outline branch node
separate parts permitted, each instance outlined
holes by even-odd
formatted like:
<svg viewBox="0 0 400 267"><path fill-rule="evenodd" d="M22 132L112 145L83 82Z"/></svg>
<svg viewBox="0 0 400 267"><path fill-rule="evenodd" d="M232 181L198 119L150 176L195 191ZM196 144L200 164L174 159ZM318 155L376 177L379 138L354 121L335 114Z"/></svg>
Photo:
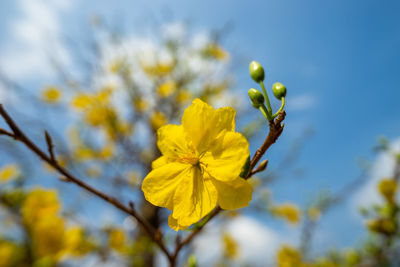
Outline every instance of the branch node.
<svg viewBox="0 0 400 267"><path fill-rule="evenodd" d="M129 206L132 211L136 210L135 209L135 207L134 202L130 201L129 202Z"/></svg>
<svg viewBox="0 0 400 267"><path fill-rule="evenodd" d="M45 137L47 145L48 151L49 151L50 159L54 162L56 162L56 159L54 153L54 145L51 137L47 131L45 129Z"/></svg>

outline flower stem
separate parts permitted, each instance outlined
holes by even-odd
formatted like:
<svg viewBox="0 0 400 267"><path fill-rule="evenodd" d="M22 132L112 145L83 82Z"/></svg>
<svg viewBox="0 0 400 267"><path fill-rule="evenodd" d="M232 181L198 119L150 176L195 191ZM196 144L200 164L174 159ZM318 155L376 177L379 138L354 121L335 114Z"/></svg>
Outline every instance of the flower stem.
<svg viewBox="0 0 400 267"><path fill-rule="evenodd" d="M264 85L263 81L261 81L260 84L262 88L264 96L265 96L265 99L267 104L269 121L270 120L272 116L272 110L268 96Z"/></svg>
<svg viewBox="0 0 400 267"><path fill-rule="evenodd" d="M261 112L268 121L271 121L272 120L271 116L269 112L264 104L261 104L259 108Z"/></svg>
<svg viewBox="0 0 400 267"><path fill-rule="evenodd" d="M285 105L285 97L282 97L281 100L281 106L277 112L272 116L272 120L273 119L278 116L278 115L283 109Z"/></svg>

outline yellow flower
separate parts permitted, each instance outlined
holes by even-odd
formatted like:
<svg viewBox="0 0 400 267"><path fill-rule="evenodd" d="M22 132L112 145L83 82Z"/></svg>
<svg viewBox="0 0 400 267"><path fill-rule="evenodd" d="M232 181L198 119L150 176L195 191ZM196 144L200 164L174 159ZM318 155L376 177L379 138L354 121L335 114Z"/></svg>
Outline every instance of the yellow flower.
<svg viewBox="0 0 400 267"><path fill-rule="evenodd" d="M61 95L61 91L57 88L53 86L52 86L45 88L42 92L42 98L45 102L50 103L57 103L60 99Z"/></svg>
<svg viewBox="0 0 400 267"><path fill-rule="evenodd" d="M86 108L89 106L93 103L92 97L86 94L79 94L73 99L72 104L74 108L81 110Z"/></svg>
<svg viewBox="0 0 400 267"><path fill-rule="evenodd" d="M126 249L126 236L123 230L121 229L112 229L109 235L109 246L115 250L120 252L124 252Z"/></svg>
<svg viewBox="0 0 400 267"><path fill-rule="evenodd" d="M293 224L297 224L300 220L301 215L300 212L299 208L295 205L290 203L285 203L281 205L275 205L271 210L272 214L276 216L284 218Z"/></svg>
<svg viewBox="0 0 400 267"><path fill-rule="evenodd" d="M141 64L142 66L143 71L149 76L164 76L170 74L173 70L175 66L173 62L167 63L169 62L161 63L162 62L154 64L149 64L143 63Z"/></svg>
<svg viewBox="0 0 400 267"><path fill-rule="evenodd" d="M20 175L20 171L18 165L14 164L9 164L0 169L0 182L7 182L16 178Z"/></svg>
<svg viewBox="0 0 400 267"><path fill-rule="evenodd" d="M210 44L206 46L203 52L205 56L209 57L214 58L221 61L226 59L229 57L229 53L220 46L221 45L215 44Z"/></svg>
<svg viewBox="0 0 400 267"><path fill-rule="evenodd" d="M0 267L7 267L16 266L17 257L19 256L18 253L18 247L14 244L10 242L6 242L0 241Z"/></svg>
<svg viewBox="0 0 400 267"><path fill-rule="evenodd" d="M98 154L98 158L102 160L107 160L111 159L114 156L115 152L115 148L116 150L114 143L109 142L100 150Z"/></svg>
<svg viewBox="0 0 400 267"><path fill-rule="evenodd" d="M191 97L192 96L189 91L185 90L183 90L179 92L176 96L176 101L180 104L187 102Z"/></svg>
<svg viewBox="0 0 400 267"><path fill-rule="evenodd" d="M45 190L38 188L40 189L35 189L30 192L27 196L23 204L22 209L22 214L23 220L26 225L30 225L35 222L44 217L50 217L54 216L59 212L60 206L57 195L56 191L52 190Z"/></svg>
<svg viewBox="0 0 400 267"><path fill-rule="evenodd" d="M378 187L380 193L388 202L392 202L394 201L394 197L398 186L396 181L392 179L384 179L380 181Z"/></svg>
<svg viewBox="0 0 400 267"><path fill-rule="evenodd" d="M51 216L49 217L41 219L33 225L32 230L32 236L35 253L35 255L39 258L46 256L55 256L56 258L60 257L63 247L63 240L65 228L64 227L64 222L62 218L55 216Z"/></svg>
<svg viewBox="0 0 400 267"><path fill-rule="evenodd" d="M167 97L174 93L176 90L176 83L173 81L168 81L163 83L158 87L157 92L161 97Z"/></svg>
<svg viewBox="0 0 400 267"><path fill-rule="evenodd" d="M302 262L302 256L298 250L292 247L284 245L280 249L277 255L277 266L282 267L304 267L307 265Z"/></svg>
<svg viewBox="0 0 400 267"><path fill-rule="evenodd" d="M63 253L72 255L73 256L82 256L86 254L91 251L94 247L94 245L91 241L91 240L86 238L83 229L77 226L69 228L65 231L64 236L63 249Z"/></svg>
<svg viewBox="0 0 400 267"><path fill-rule="evenodd" d="M145 111L148 107L148 102L145 100L141 98L138 98L134 100L133 103L136 110L137 111L141 113Z"/></svg>
<svg viewBox="0 0 400 267"><path fill-rule="evenodd" d="M150 120L150 124L153 130L155 131L165 124L166 122L167 124L167 119L164 113L160 112L156 112L151 116Z"/></svg>
<svg viewBox="0 0 400 267"><path fill-rule="evenodd" d="M224 256L230 259L235 259L238 255L238 245L237 243L229 234L225 233L222 238L223 239L224 249Z"/></svg>
<svg viewBox="0 0 400 267"><path fill-rule="evenodd" d="M252 189L247 181L239 177L242 167L249 155L248 142L241 134L234 132L235 124L235 110L229 107L216 109L196 98L191 105L185 110L182 120L182 125L165 125L158 130L158 140L157 145L163 155L152 163L153 169L143 181L142 188L146 199L154 205L168 208L173 211L169 218L169 225L173 230L185 229L205 216L218 204L224 209L237 209L247 206L251 199Z"/></svg>

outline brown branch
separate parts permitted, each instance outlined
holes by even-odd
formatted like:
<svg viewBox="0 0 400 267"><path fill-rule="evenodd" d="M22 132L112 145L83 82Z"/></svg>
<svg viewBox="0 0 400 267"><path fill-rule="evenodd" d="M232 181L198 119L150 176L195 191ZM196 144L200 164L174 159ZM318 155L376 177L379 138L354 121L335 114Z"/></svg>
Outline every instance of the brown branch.
<svg viewBox="0 0 400 267"><path fill-rule="evenodd" d="M255 169L255 167L262 157L272 144L274 144L280 136L284 128L284 124L281 124L285 118L286 114L285 111L282 111L277 118L269 123L269 132L266 138L261 146L257 150L251 160L250 167L250 171L245 179L249 179L252 175L256 173L264 170L267 166L268 160L264 163L262 162L259 167ZM170 259L170 266L175 266L177 257L179 253L183 247L191 242L201 231L208 222L219 214L222 210L218 205L209 215L204 223L200 223L202 224L192 232L182 241L176 244L174 251Z"/></svg>
<svg viewBox="0 0 400 267"><path fill-rule="evenodd" d="M280 123L284 120L286 115L285 111L282 111L275 120L271 121L269 124L269 132L266 138L260 148L258 148L253 157L251 161L249 175L245 178L247 179L251 177L251 172L265 153L269 148L272 144L274 144L281 134L285 125Z"/></svg>
<svg viewBox="0 0 400 267"><path fill-rule="evenodd" d="M42 160L46 162L64 176L67 181L73 183L104 200L120 210L134 217L140 225L142 225L146 232L171 261L171 256L164 243L161 237L161 233L153 228L150 224L135 211L133 205L127 206L120 202L115 198L104 193L80 180L66 169L58 164L54 157L51 138L46 131L46 140L49 152L49 156L28 138L8 114L0 103L0 115L5 121L12 131L13 133L8 132L4 130L0 131L1 134L11 137L22 143Z"/></svg>
<svg viewBox="0 0 400 267"><path fill-rule="evenodd" d="M56 159L54 153L54 147L53 142L51 137L47 131L45 131L45 137L48 149L49 154L52 161L56 162Z"/></svg>
<svg viewBox="0 0 400 267"><path fill-rule="evenodd" d="M5 130L0 128L0 135L5 135L10 137L15 138L14 134Z"/></svg>

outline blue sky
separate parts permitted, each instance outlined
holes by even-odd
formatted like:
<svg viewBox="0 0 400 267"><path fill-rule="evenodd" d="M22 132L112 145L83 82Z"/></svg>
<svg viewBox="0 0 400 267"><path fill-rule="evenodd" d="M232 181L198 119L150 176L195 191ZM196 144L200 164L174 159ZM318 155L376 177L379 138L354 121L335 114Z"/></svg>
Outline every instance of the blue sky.
<svg viewBox="0 0 400 267"><path fill-rule="evenodd" d="M80 25L85 24L91 14L101 14L111 21L118 21L118 17L124 19L125 30L133 34L148 32L152 27L147 23L187 20L193 29L215 29L231 21L234 27L223 42L229 51L233 51L237 89L244 98L248 89L255 86L248 74L248 62L254 59L262 63L266 70L266 84L269 88L276 80L284 83L288 89L287 119L285 133L268 156L273 168L274 156L279 157L294 138L311 126L316 133L307 142L297 165L305 169L305 177L297 180L287 179L273 186L277 200L291 200L306 203L310 198L310 193L326 188L337 190L360 174L356 159L363 157L375 160L370 150L379 135L383 134L393 139L399 136L400 128L400 87L400 34L399 1L319 1L209 1L160 1L77 1L57 0L48 5L54 7L57 25L51 19L48 26L61 35L78 36L82 34ZM0 3L0 56L9 56L18 49L27 49L16 36L12 26L15 21L24 18L23 5L29 1L6 1ZM359 222L345 216L350 215L337 207L322 223L322 228L331 233L340 233L344 230L353 231L359 226ZM357 241L357 236L333 237L332 244L347 245ZM34 80L37 85L46 81L39 75L32 74L35 78L20 79L22 83ZM6 71L8 65L0 57L0 66ZM36 47L26 51L38 51ZM252 144L253 151L257 144Z"/></svg>

